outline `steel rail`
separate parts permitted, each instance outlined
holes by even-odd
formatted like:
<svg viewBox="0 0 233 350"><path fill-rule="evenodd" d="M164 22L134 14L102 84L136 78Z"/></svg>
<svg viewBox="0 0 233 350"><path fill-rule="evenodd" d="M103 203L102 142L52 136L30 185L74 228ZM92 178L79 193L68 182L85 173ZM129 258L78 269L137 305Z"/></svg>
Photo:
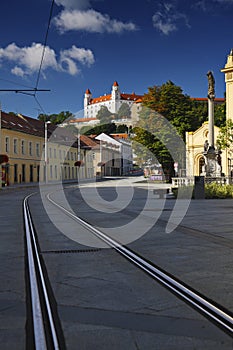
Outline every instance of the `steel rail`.
<svg viewBox="0 0 233 350"><path fill-rule="evenodd" d="M106 234L97 229L87 222L71 212L51 199L50 194L48 194L47 199L53 204L59 208L96 236L104 241L108 245L113 248L130 261L163 285L169 290L183 299L205 315L216 324L233 336L233 319L232 314L225 311L223 307L213 302L173 276L139 255L130 249L123 246L118 242L110 237Z"/></svg>
<svg viewBox="0 0 233 350"><path fill-rule="evenodd" d="M39 284L40 283L43 294L43 298L45 302L45 307L49 323L50 330L51 334L51 339L54 349L57 350L59 349L59 345L51 307L50 303L47 289L43 273L36 240L35 233L28 204L28 200L32 195L32 194L24 198L23 206L23 210L25 227L26 235L27 251L29 274L30 287L32 308L33 328L34 333L35 349L38 350L45 350L49 348L46 341L46 336L45 325L42 308L42 301L41 303Z"/></svg>

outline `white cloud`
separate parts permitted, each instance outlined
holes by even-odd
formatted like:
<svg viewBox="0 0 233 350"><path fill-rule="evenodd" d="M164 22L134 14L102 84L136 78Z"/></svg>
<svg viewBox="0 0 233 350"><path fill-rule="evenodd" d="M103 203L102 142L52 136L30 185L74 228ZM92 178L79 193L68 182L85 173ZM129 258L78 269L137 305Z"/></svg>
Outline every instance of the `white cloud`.
<svg viewBox="0 0 233 350"><path fill-rule="evenodd" d="M164 19L162 14L158 12L157 13L153 15L152 20L153 22L153 26L161 32L166 35L168 35L172 32L176 30L177 30L176 24L172 23L172 19Z"/></svg>
<svg viewBox="0 0 233 350"><path fill-rule="evenodd" d="M17 62L17 66L11 71L14 73L19 74L19 68L22 68L20 73L22 76L22 69L24 72L24 74L30 74L38 70L40 65L42 55L43 45L39 43L34 43L29 47L24 47L20 48L14 43L8 45L5 49L0 48L0 60L5 60L13 62ZM50 67L57 69L58 67L57 65L55 51L46 46L45 52L45 56L43 64L43 69Z"/></svg>
<svg viewBox="0 0 233 350"><path fill-rule="evenodd" d="M67 50L61 51L60 58L60 66L63 67L65 62L66 70L70 73L68 74L74 75L78 73L79 71L76 61L77 61L85 65L89 66L93 64L95 60L94 61L94 56L91 50L82 48L78 48L74 45L73 44L72 48Z"/></svg>
<svg viewBox="0 0 233 350"><path fill-rule="evenodd" d="M56 18L55 16L54 22L61 32L72 30L81 30L91 32L104 33L102 32L115 33L120 33L124 31L132 31L136 30L136 26L132 22L124 23L115 19L111 19L107 14L102 14L92 9L86 11L72 10L63 10Z"/></svg>
<svg viewBox="0 0 233 350"><path fill-rule="evenodd" d="M153 15L152 19L153 25L157 30L161 32L165 35L169 35L172 32L176 31L178 28L178 24L180 24L180 22L185 22L186 27L189 27L188 20L185 14L182 13L177 11L172 3L164 3L161 5L160 3L160 11L158 11Z"/></svg>
<svg viewBox="0 0 233 350"><path fill-rule="evenodd" d="M38 72L40 66L43 49L43 45L39 43L34 43L29 47L25 47L19 48L15 43L11 43L5 48L0 48L0 62L3 61L13 64L17 64L11 69L12 74L19 76L31 75L32 74ZM62 71L72 75L78 74L81 71L78 67L79 64L90 66L94 63L94 56L91 50L87 50L83 48L78 48L73 45L71 49L65 50L61 50L58 59L54 50L46 46L45 53L42 68L43 73L46 69L50 68L57 71Z"/></svg>
<svg viewBox="0 0 233 350"><path fill-rule="evenodd" d="M25 75L23 69L17 66L15 66L12 70L11 68L11 73L14 75L22 77Z"/></svg>

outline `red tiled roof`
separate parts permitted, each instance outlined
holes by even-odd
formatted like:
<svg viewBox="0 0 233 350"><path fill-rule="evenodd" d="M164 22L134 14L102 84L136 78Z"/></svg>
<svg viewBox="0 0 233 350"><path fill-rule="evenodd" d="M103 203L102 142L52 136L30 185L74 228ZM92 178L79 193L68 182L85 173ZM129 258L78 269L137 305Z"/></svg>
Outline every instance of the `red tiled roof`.
<svg viewBox="0 0 233 350"><path fill-rule="evenodd" d="M123 93L121 95L121 99L126 100L137 101L137 100L142 98L142 95L136 95L135 93L131 94L127 94Z"/></svg>
<svg viewBox="0 0 233 350"><path fill-rule="evenodd" d="M90 104L94 104L97 103L111 100L111 94L107 94L109 95L99 96L101 97L91 99Z"/></svg>
<svg viewBox="0 0 233 350"><path fill-rule="evenodd" d="M85 93L87 94L91 94L91 93L89 89L87 89Z"/></svg>
<svg viewBox="0 0 233 350"><path fill-rule="evenodd" d="M76 123L83 122L87 122L95 120L97 120L97 118L93 118L95 117L91 118L80 118L74 119L69 121L69 123Z"/></svg>
<svg viewBox="0 0 233 350"><path fill-rule="evenodd" d="M85 135L80 135L80 137L81 145L84 146L92 147L92 148L97 146L98 144L95 140Z"/></svg>
<svg viewBox="0 0 233 350"><path fill-rule="evenodd" d="M116 80L113 84L113 86L119 86L118 82Z"/></svg>
<svg viewBox="0 0 233 350"><path fill-rule="evenodd" d="M200 98L196 97L192 98L194 97L190 98L195 101L201 101L199 102L204 101L206 101L207 103L208 99L207 97L205 98ZM221 103L225 102L225 98L215 98L215 100L213 101L218 102L223 102Z"/></svg>
<svg viewBox="0 0 233 350"><path fill-rule="evenodd" d="M132 101L137 102L137 103L142 101L142 95L136 95L135 93L131 94L129 94L121 93L120 95L122 100L128 100ZM112 94L107 94L109 95L106 95L91 99L89 103L90 104L94 104L107 101L110 101L112 96L110 95Z"/></svg>
<svg viewBox="0 0 233 350"><path fill-rule="evenodd" d="M114 133L116 134L111 134L109 135L115 139L127 139L129 135L126 133L117 133L119 134Z"/></svg>

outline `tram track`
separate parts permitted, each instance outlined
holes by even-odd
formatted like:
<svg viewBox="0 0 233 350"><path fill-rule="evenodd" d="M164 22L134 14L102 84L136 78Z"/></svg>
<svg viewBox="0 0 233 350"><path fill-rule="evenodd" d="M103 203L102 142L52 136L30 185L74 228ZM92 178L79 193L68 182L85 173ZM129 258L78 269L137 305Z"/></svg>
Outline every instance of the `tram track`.
<svg viewBox="0 0 233 350"><path fill-rule="evenodd" d="M28 200L32 195L32 194L24 198L23 205L23 211L25 231L26 253L26 263L27 261L26 271L29 289L29 294L27 298L28 302L28 308L32 322L32 334L28 334L27 337L32 339L28 348L32 349L32 345L37 350L47 350L52 349L56 350L60 349L64 349L64 343L61 334L57 313L53 305L51 293L51 290L48 284L48 280L41 258L40 249L37 240L36 232L34 228L28 202Z"/></svg>
<svg viewBox="0 0 233 350"><path fill-rule="evenodd" d="M100 239L137 267L145 272L145 273L165 287L171 292L208 318L211 322L216 324L220 328L233 337L233 313L192 288L174 276L132 250L121 244L93 226L89 223L68 210L53 200L50 193L47 195L47 199L54 205L98 238Z"/></svg>

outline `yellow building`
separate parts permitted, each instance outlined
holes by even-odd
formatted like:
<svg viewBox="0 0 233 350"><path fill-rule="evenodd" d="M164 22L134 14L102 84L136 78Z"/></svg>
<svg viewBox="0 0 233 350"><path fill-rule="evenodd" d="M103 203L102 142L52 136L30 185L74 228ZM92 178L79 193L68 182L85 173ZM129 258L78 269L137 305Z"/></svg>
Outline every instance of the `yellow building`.
<svg viewBox="0 0 233 350"><path fill-rule="evenodd" d="M1 133L0 137L1 145L1 155L5 156L4 162L1 164L2 176L2 183L8 185L18 183L42 182L46 182L46 170L47 172L47 181L74 180L89 178L93 178L93 171L91 171L93 164L91 157L86 155L87 150L78 142L78 137L74 136L67 130L63 128L59 128L51 124L47 124L47 134L48 138L47 145L47 163L45 157L45 123L38 120L20 115L10 114L1 112Z"/></svg>
<svg viewBox="0 0 233 350"><path fill-rule="evenodd" d="M202 171L203 159L203 154L205 141L208 140L209 127L209 123L205 122L199 129L193 132L186 132L186 141L187 161L186 159L187 176L197 176L201 175ZM229 119L233 120L233 49L227 57L227 62L225 66L221 71L225 74L226 90L226 119L229 120ZM233 164L233 154L228 150L224 150L221 155L222 175L228 176L232 176ZM214 126L214 134L215 148L219 131L218 127Z"/></svg>

